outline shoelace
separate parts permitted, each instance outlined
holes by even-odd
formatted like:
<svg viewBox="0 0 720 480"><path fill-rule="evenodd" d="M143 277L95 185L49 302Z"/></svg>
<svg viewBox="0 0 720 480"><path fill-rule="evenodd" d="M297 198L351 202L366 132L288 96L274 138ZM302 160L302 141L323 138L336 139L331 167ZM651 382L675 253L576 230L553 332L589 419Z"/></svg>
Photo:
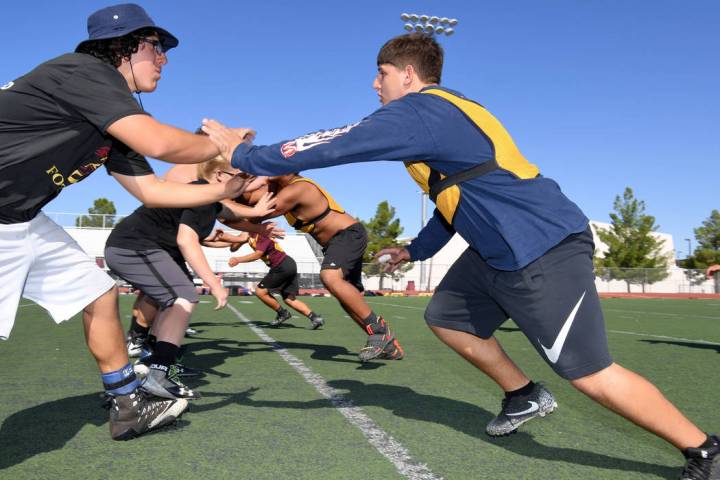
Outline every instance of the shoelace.
<svg viewBox="0 0 720 480"><path fill-rule="evenodd" d="M709 475L712 462L712 458L707 459L699 458L690 458L688 461L682 473L682 479L700 479L705 478Z"/></svg>

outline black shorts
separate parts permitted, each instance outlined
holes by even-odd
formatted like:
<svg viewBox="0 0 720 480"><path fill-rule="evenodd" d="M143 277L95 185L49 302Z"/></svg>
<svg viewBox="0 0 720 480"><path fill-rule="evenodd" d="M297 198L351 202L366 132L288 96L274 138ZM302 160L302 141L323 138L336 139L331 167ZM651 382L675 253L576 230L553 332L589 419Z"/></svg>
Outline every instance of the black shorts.
<svg viewBox="0 0 720 480"><path fill-rule="evenodd" d="M511 317L535 348L557 374L567 379L577 379L604 369L612 363L608 348L603 316L595 285L592 259L594 251L592 234L589 229L581 233L571 235L531 264L517 271L499 271L487 265L476 251L468 248L450 269L436 290L425 312L427 325L467 332L482 338L489 338L502 323Z"/></svg>
<svg viewBox="0 0 720 480"><path fill-rule="evenodd" d="M142 292L155 302L161 310L170 307L178 298L182 298L196 304L199 300L192 278L183 261L174 258L163 249L144 250L140 251L111 247L105 247L105 260L108 267L121 278Z"/></svg>
<svg viewBox="0 0 720 480"><path fill-rule="evenodd" d="M258 287L262 288L274 293L277 292L281 294L283 298L289 297L293 298L299 294L299 287L296 263L292 257L286 256L279 265L270 269L268 273L258 285Z"/></svg>
<svg viewBox="0 0 720 480"><path fill-rule="evenodd" d="M345 229L340 231L333 236L323 250L324 258L321 266L321 270L332 269L342 269L345 280L357 288L361 292L365 290L362 284L362 272L363 256L367 247L368 239L366 230L360 223L356 223Z"/></svg>

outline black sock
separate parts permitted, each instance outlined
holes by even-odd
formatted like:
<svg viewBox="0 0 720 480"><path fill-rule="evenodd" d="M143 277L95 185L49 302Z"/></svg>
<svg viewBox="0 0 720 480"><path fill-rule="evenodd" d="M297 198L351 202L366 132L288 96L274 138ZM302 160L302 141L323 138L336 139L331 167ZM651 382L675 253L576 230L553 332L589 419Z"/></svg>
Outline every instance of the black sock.
<svg viewBox="0 0 720 480"><path fill-rule="evenodd" d="M369 335L378 334L383 334L387 332L387 327L385 322L382 318L377 316L374 312L371 311L370 315L364 319L363 319L362 323Z"/></svg>
<svg viewBox="0 0 720 480"><path fill-rule="evenodd" d="M307 317L312 320L317 315L312 311L307 314Z"/></svg>
<svg viewBox="0 0 720 480"><path fill-rule="evenodd" d="M529 383L519 389L508 392L505 392L505 398L509 398L517 396L525 396L532 392L536 385L533 381L529 381Z"/></svg>
<svg viewBox="0 0 720 480"><path fill-rule="evenodd" d="M149 327L144 327L138 324L135 316L133 316L131 320L131 323L129 331L136 334L135 336L147 336L149 332Z"/></svg>
<svg viewBox="0 0 720 480"><path fill-rule="evenodd" d="M179 347L171 343L162 341L158 341L152 355L152 363L162 365L168 367L175 362L177 356L179 351Z"/></svg>
<svg viewBox="0 0 720 480"><path fill-rule="evenodd" d="M704 443L699 446L698 448L710 448L714 446L715 445L715 441L708 435L706 435L706 439Z"/></svg>

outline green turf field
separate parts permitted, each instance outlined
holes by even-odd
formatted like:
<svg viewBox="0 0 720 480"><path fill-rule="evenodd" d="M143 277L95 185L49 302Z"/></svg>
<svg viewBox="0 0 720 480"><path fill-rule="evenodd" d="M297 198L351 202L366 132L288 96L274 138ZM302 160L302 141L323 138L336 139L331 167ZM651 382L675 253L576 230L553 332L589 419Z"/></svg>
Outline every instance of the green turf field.
<svg viewBox="0 0 720 480"><path fill-rule="evenodd" d="M2 382L0 392L0 479L200 478L205 479L391 479L414 478L478 479L635 479L677 478L683 460L671 447L598 407L555 376L510 322L497 334L507 351L533 379L544 380L560 404L554 415L523 425L519 434L496 440L484 435L484 426L499 409L501 394L494 385L439 342L425 326L422 315L427 298L368 297L374 309L389 320L406 350L406 360L360 365L355 354L364 343L364 335L330 298L303 298L327 319L324 329L311 332L307 318L293 318L291 327L267 328L274 314L252 297L231 297L231 308L216 312L208 302L199 305L192 324L202 332L191 341L186 364L207 370L205 378L186 382L203 394L175 427L128 442L112 442L108 436L107 415L98 396L101 386L95 365L85 347L79 317L58 326L36 305L21 306L11 340L0 343ZM718 404L720 336L720 301L682 300L611 300L604 301L611 351L618 362L650 378L695 421L707 430L720 431ZM132 298L123 297L120 302L125 324ZM271 336L276 345L267 344L256 332ZM410 473L400 474L395 464L406 467ZM328 400L316 387L334 398Z"/></svg>

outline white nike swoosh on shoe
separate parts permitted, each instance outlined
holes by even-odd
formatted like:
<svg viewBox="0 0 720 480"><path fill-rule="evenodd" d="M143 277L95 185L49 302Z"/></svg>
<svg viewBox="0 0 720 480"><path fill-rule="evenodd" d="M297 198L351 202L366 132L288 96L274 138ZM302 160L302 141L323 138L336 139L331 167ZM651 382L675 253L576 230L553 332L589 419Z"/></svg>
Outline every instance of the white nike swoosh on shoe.
<svg viewBox="0 0 720 480"><path fill-rule="evenodd" d="M558 361L562 349L573 322L586 293L586 291L584 291L577 303L566 320L556 339L551 348L545 347L538 338L538 342L544 351L549 361L554 364Z"/></svg>
<svg viewBox="0 0 720 480"><path fill-rule="evenodd" d="M529 405L530 403L530 407L526 410L520 412L512 413L508 413L505 415L510 416L518 416L527 414L535 412L539 410L539 404L533 401L528 401Z"/></svg>

